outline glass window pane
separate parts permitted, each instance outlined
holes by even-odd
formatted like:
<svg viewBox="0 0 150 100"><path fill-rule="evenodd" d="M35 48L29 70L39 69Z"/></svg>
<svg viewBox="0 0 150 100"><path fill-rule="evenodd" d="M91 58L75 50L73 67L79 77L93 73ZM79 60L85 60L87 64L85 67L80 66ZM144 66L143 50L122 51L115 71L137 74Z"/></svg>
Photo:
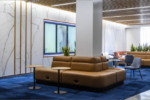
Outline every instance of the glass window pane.
<svg viewBox="0 0 150 100"><path fill-rule="evenodd" d="M76 39L76 27L68 26L68 45L70 48L70 52L74 52Z"/></svg>
<svg viewBox="0 0 150 100"><path fill-rule="evenodd" d="M55 24L45 23L45 53L56 53L56 25Z"/></svg>
<svg viewBox="0 0 150 100"><path fill-rule="evenodd" d="M67 39L66 41L67 37L67 26L63 25L57 25L57 53L61 53L62 51L62 47L65 47L67 44Z"/></svg>

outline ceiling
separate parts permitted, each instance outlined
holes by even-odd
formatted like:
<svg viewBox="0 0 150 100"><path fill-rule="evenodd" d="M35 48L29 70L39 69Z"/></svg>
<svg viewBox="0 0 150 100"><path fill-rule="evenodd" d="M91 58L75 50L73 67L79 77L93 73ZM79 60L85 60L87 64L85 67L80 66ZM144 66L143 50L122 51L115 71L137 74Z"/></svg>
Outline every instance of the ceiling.
<svg viewBox="0 0 150 100"><path fill-rule="evenodd" d="M115 22L128 25L135 25L146 24L150 24L150 0L103 0L103 19L106 20ZM28 1L32 1L34 3L47 6L52 7L52 5L67 3L76 2L76 0L33 0L26 0ZM70 4L72 5L68 5L53 7L55 8L64 10L74 12L76 12L76 4Z"/></svg>

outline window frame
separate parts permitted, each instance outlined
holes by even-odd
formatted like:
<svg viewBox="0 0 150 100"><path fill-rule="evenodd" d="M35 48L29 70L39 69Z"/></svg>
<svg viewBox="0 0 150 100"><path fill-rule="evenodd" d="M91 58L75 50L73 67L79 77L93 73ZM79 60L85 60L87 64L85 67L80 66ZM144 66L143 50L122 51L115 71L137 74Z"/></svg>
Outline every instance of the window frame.
<svg viewBox="0 0 150 100"><path fill-rule="evenodd" d="M63 55L63 52L57 53L57 28L58 25L63 25L67 27L67 32L66 41L67 43L66 44L68 45L68 28L69 26L74 27L76 27L75 23L71 23L59 21L46 19L43 19L43 56L52 56ZM55 51L56 53L49 53L45 53L45 23L51 24L55 24L56 26L55 25L56 29L56 34L55 32L56 39L56 43L55 41L56 45L55 43L56 47L56 49L55 47L56 51ZM70 54L74 54L74 52L70 52Z"/></svg>

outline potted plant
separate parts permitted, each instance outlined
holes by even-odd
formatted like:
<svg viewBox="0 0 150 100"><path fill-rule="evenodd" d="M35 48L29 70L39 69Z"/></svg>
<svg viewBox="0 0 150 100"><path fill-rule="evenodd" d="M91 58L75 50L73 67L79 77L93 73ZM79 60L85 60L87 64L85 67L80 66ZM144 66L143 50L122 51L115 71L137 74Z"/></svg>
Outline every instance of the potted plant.
<svg viewBox="0 0 150 100"><path fill-rule="evenodd" d="M62 47L62 50L64 54L64 56L69 56L70 48L68 48L67 44L66 47Z"/></svg>
<svg viewBox="0 0 150 100"><path fill-rule="evenodd" d="M149 50L148 46L147 45L146 43L143 47L143 50L141 51L145 52Z"/></svg>
<svg viewBox="0 0 150 100"><path fill-rule="evenodd" d="M138 51L142 51L142 47L139 43L139 45L136 50Z"/></svg>
<svg viewBox="0 0 150 100"><path fill-rule="evenodd" d="M136 51L136 49L133 45L132 43L130 51Z"/></svg>

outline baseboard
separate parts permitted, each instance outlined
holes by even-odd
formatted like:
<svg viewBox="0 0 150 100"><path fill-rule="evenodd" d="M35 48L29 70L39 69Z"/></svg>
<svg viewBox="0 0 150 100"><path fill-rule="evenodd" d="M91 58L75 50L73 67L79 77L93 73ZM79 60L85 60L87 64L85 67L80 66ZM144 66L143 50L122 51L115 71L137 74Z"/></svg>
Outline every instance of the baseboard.
<svg viewBox="0 0 150 100"><path fill-rule="evenodd" d="M86 91L97 92L103 92L116 87L120 85L124 84L124 81L122 81L117 83L116 83L105 88L94 88L82 86L73 85L67 84L63 84L61 83L60 87L70 88L73 89ZM58 83L54 82L40 80L36 80L36 83L41 84L49 85L53 86L57 86Z"/></svg>

